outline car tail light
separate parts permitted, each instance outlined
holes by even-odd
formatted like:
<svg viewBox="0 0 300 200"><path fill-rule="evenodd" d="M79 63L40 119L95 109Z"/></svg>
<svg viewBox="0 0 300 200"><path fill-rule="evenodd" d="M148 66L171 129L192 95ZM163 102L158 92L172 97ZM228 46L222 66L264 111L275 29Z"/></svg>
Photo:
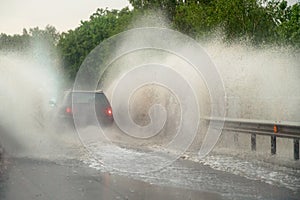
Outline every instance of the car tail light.
<svg viewBox="0 0 300 200"><path fill-rule="evenodd" d="M112 114L112 110L110 106L109 108L106 109L105 112L107 116L111 117L113 113Z"/></svg>
<svg viewBox="0 0 300 200"><path fill-rule="evenodd" d="M69 114L73 113L72 112L72 111L71 107L66 107L66 108L65 112Z"/></svg>

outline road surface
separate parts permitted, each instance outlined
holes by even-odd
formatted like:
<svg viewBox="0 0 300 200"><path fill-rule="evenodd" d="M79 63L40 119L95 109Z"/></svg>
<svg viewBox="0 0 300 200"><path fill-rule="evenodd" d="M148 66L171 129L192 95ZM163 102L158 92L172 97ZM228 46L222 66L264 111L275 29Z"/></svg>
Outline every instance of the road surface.
<svg viewBox="0 0 300 200"><path fill-rule="evenodd" d="M275 199L300 199L300 169L277 166L252 159L240 159L226 155L210 155L201 161L190 159L180 159L157 171L142 173L131 173L132 164L128 160L140 155L147 157L147 151L130 147L122 147L122 151L118 154L115 146L104 144L98 147L99 155L104 161L121 162L127 171L120 171L106 167L80 148L81 144L67 137L65 139L60 135L61 144L53 143L47 148L43 141L33 146L27 154L5 155L0 163L0 200L7 200L62 200L127 199L138 200L161 199ZM156 162L149 164L155 166ZM19 147L24 151L27 149Z"/></svg>
<svg viewBox="0 0 300 200"><path fill-rule="evenodd" d="M0 199L7 200L28 200L37 199L46 200L97 199L163 199L247 199L299 199L299 192L295 192L289 189L272 185L258 181L250 180L246 178L228 173L216 170L198 163L184 160L177 161L172 167L178 171L178 179L186 183L186 185L192 184L205 185L200 189L195 189L182 186L179 183L178 186L171 184L169 186L165 183L167 178L174 179L174 177L167 177L165 170L152 174L152 179L157 179L154 181L149 181L149 177L144 180L142 176L138 178L130 176L118 175L113 173L105 172L90 167L76 160L55 161L30 159L28 158L8 158L6 162L7 170L1 175L0 188ZM197 181L197 177L190 177L190 180L183 176L182 173L191 174L197 174L204 177L202 181Z"/></svg>

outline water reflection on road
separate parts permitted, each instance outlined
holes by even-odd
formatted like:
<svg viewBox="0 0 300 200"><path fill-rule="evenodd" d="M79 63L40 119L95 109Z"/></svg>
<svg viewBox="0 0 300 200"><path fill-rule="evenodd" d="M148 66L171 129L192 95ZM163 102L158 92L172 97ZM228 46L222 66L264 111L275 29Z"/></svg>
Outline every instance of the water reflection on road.
<svg viewBox="0 0 300 200"><path fill-rule="evenodd" d="M300 195L300 170L275 166L249 159L243 160L226 155L210 155L201 161L189 159L180 159L158 171L137 174L109 168L99 161L106 161L112 165L122 161L122 169L131 169L132 163L127 161L136 157L147 157L149 151L145 151L131 147L112 145L108 143L103 143L96 147L91 144L90 148L95 148L100 159L96 160L89 154L82 150L82 146L74 133L68 134L60 135L55 142L50 143L48 154L40 153L35 155L27 154L20 156L1 156L0 167L0 199L6 200L57 199L155 199L298 199ZM165 159L163 150L159 159ZM155 167L157 163L149 163ZM36 152L40 146L36 146ZM120 148L117 152L115 148Z"/></svg>
<svg viewBox="0 0 300 200"><path fill-rule="evenodd" d="M65 161L64 164L46 161L39 161L26 158L18 159L11 159L11 167L6 173L6 178L0 182L0 191L1 199L6 200L16 200L20 199L25 200L37 199L54 200L62 199L66 200L73 199L130 199L134 200L149 199L179 199L221 199L221 195L217 193L178 188L157 186L149 183L129 178L123 176L113 175L107 172L105 173L99 171L82 165L76 161Z"/></svg>

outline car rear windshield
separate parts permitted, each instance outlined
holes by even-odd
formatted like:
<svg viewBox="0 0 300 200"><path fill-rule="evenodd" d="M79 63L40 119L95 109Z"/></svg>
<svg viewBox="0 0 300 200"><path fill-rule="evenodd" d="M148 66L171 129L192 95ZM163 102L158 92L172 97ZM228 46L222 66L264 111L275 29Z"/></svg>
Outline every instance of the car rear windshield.
<svg viewBox="0 0 300 200"><path fill-rule="evenodd" d="M71 103L72 101L72 93L73 95L73 103L76 104L85 104L92 103L94 98L95 98L95 103L108 105L109 104L107 99L105 95L103 93L99 93L83 92L72 92L68 97L68 102Z"/></svg>

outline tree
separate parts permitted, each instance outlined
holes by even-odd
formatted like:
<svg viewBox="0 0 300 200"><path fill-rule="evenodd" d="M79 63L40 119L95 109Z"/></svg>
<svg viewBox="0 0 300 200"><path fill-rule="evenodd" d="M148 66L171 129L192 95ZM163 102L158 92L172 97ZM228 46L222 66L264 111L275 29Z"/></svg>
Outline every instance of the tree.
<svg viewBox="0 0 300 200"><path fill-rule="evenodd" d="M43 40L48 42L53 45L56 46L59 40L60 36L59 32L58 32L54 26L48 25L47 25L44 30L43 30L38 27L30 28L29 30L29 34L33 37L31 38ZM24 32L23 30L23 34L24 36ZM25 33L26 34L27 30Z"/></svg>
<svg viewBox="0 0 300 200"><path fill-rule="evenodd" d="M203 36L214 30L214 29L217 25L219 23L219 19L215 16L215 5L213 1L208 2L202 1L188 1L177 6L176 11L173 22L175 28L180 31L193 37L198 37Z"/></svg>
<svg viewBox="0 0 300 200"><path fill-rule="evenodd" d="M48 25L47 25L44 30L40 29L39 27L31 28L30 27L29 32L24 27L22 35L17 34L10 36L12 35L3 34L5 33L0 34L0 50L5 51L22 51L24 52L31 48L32 43L37 40L41 40L45 42L49 45L54 48L58 42L59 36L60 35L57 31L55 27Z"/></svg>
<svg viewBox="0 0 300 200"><path fill-rule="evenodd" d="M298 4L295 4L291 7L284 7L284 5L283 5L279 8L282 9L278 12L283 13L283 14L278 23L277 32L282 43L285 44L291 45L295 47L300 47L300 3L296 3Z"/></svg>
<svg viewBox="0 0 300 200"><path fill-rule="evenodd" d="M98 45L104 40L120 32L125 30L129 25L134 14L127 8L125 8L120 11L116 10L111 11L102 9L97 9L97 11L91 15L89 20L85 21L82 21L80 26L74 30L70 30L66 33L62 33L58 45L61 54L63 59L65 69L69 75L69 79L74 79L81 64L88 54Z"/></svg>
<svg viewBox="0 0 300 200"><path fill-rule="evenodd" d="M134 8L138 10L155 10L159 9L163 11L166 15L169 20L172 21L174 16L175 16L176 6L182 1L174 0L129 0L129 1Z"/></svg>
<svg viewBox="0 0 300 200"><path fill-rule="evenodd" d="M269 42L273 38L276 25L273 20L271 13L267 12L262 2L255 0L234 0L230 1L224 0L216 1L216 14L219 19L222 28L228 40L233 40L237 38L247 38L254 42L254 43L259 44L265 42Z"/></svg>
<svg viewBox="0 0 300 200"><path fill-rule="evenodd" d="M288 6L286 1L272 0L273 1L259 0L216 0L204 1L189 1L180 4L176 7L176 11L173 23L176 29L193 37L204 37L217 29L222 31L225 36L225 41L228 42L236 40L246 39L254 44L259 45L267 43L281 43L285 41L290 40L293 45L300 42L298 41L299 19L299 3L293 6L293 10Z"/></svg>

